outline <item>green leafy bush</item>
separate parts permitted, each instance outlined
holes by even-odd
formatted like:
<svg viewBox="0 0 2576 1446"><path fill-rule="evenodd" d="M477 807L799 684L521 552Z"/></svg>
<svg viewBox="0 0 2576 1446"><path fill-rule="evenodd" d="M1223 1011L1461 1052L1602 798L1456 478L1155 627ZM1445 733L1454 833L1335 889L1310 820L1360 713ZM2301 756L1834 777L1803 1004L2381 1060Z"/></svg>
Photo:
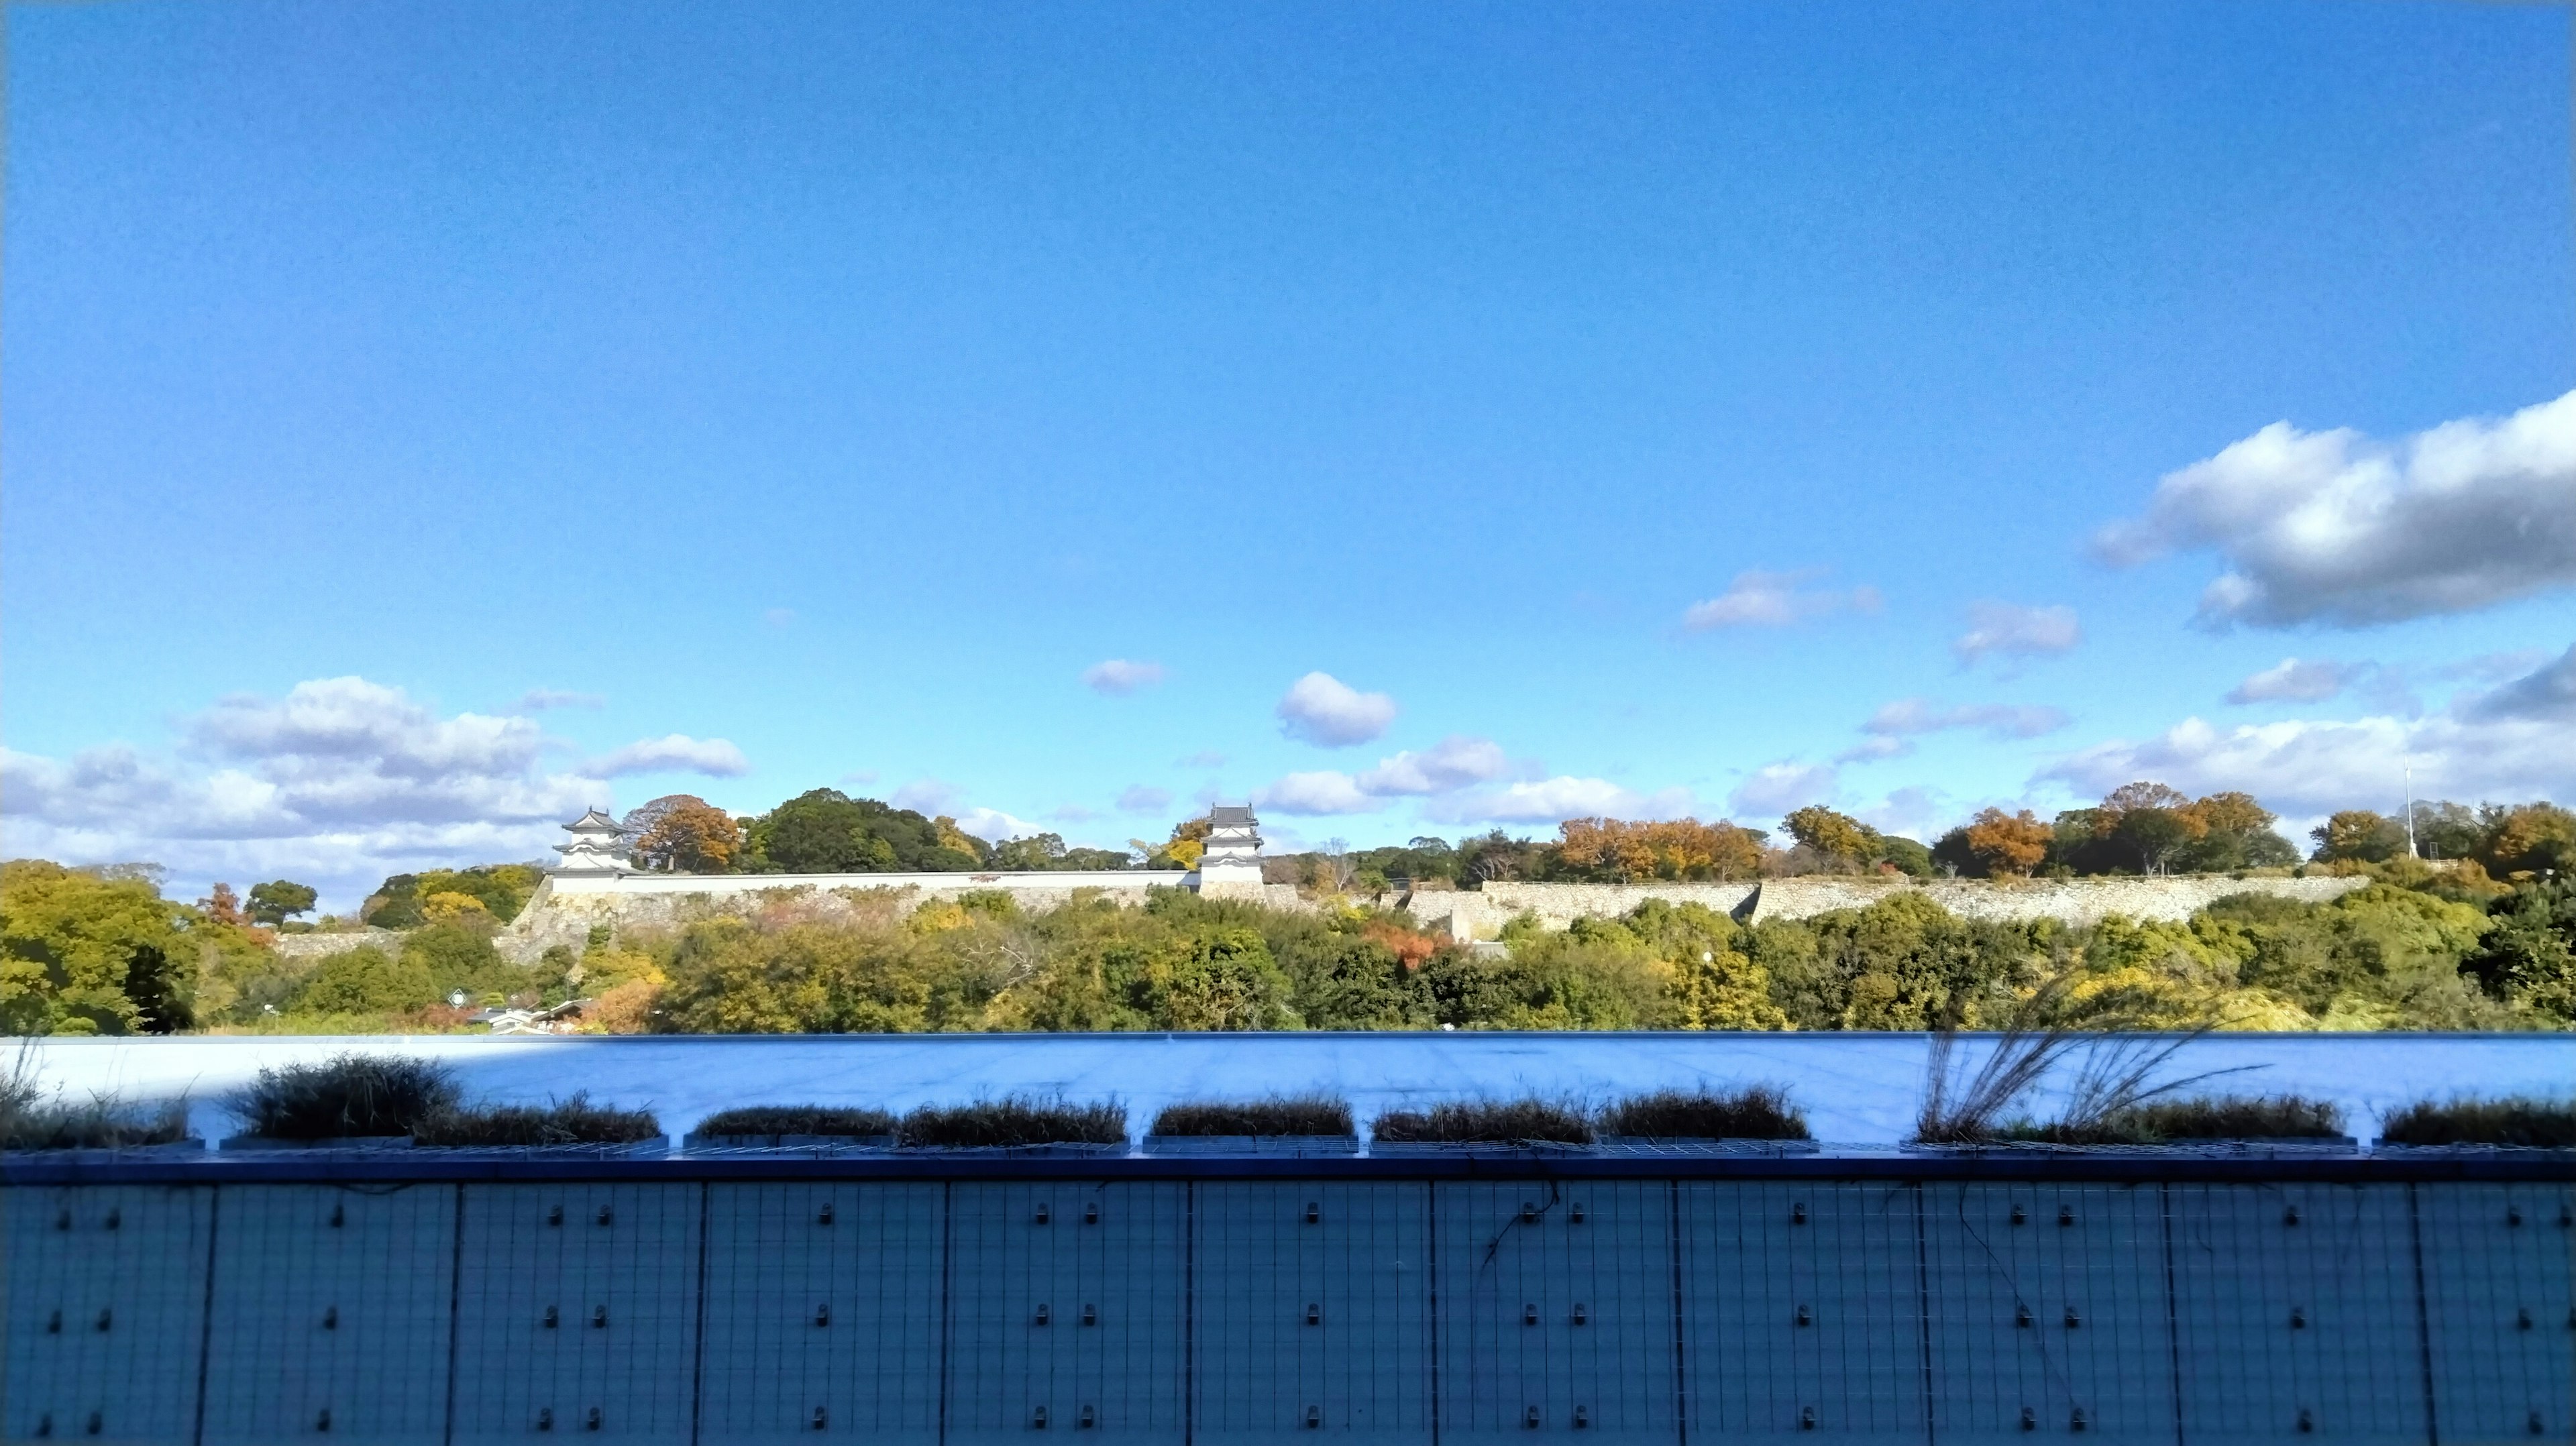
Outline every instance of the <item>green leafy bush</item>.
<svg viewBox="0 0 2576 1446"><path fill-rule="evenodd" d="M1600 1126L1604 1134L1654 1138L1803 1140L1811 1138L1805 1118L1780 1087L1764 1085L1727 1092L1666 1090L1628 1098L1602 1111Z"/></svg>
<svg viewBox="0 0 2576 1446"><path fill-rule="evenodd" d="M663 1131L650 1111L620 1109L592 1104L583 1091L543 1106L493 1106L443 1111L422 1120L412 1133L417 1145L507 1147L627 1144L659 1139Z"/></svg>
<svg viewBox="0 0 2576 1446"><path fill-rule="evenodd" d="M1582 1109L1533 1097L1515 1101L1462 1101L1441 1103L1426 1111L1391 1111L1378 1117L1372 1128L1373 1139L1389 1143L1538 1143L1591 1144L1595 1135Z"/></svg>
<svg viewBox="0 0 2576 1446"><path fill-rule="evenodd" d="M1151 1133L1166 1137L1271 1136L1349 1136L1355 1133L1351 1109L1346 1101L1331 1096L1312 1095L1239 1102L1187 1102L1167 1107L1156 1116Z"/></svg>
<svg viewBox="0 0 2576 1446"><path fill-rule="evenodd" d="M898 1143L907 1148L988 1148L1064 1144L1120 1144L1126 1141L1124 1107L1114 1102L1082 1104L1017 1096L954 1107L922 1107L904 1115L897 1128Z"/></svg>
<svg viewBox="0 0 2576 1446"><path fill-rule="evenodd" d="M890 1112L873 1109L803 1105L799 1106L749 1106L720 1111L701 1119L696 1131L703 1136L787 1136L878 1137L895 1135L898 1121Z"/></svg>
<svg viewBox="0 0 2576 1446"><path fill-rule="evenodd" d="M411 1135L432 1117L454 1111L460 1092L452 1071L443 1064L415 1058L344 1053L324 1062L261 1069L254 1083L227 1097L224 1108L244 1122L246 1135L281 1139L313 1139Z"/></svg>

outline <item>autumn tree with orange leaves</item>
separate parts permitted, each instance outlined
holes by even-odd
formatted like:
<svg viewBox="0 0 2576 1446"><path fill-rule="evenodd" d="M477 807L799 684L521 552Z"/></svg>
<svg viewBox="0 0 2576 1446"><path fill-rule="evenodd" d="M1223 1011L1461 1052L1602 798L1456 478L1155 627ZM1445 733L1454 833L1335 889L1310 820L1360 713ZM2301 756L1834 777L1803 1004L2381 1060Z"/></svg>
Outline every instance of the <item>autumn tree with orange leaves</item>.
<svg viewBox="0 0 2576 1446"><path fill-rule="evenodd" d="M1620 882L1638 879L1711 879L1723 881L1756 876L1762 861L1761 835L1723 820L1711 825L1692 819L1661 821L1629 821L1607 818L1579 818L1561 823L1558 858L1569 872Z"/></svg>
<svg viewBox="0 0 2576 1446"><path fill-rule="evenodd" d="M1965 830L1965 848L1989 875L2026 876L2046 858L2054 831L2027 809L2010 815L1992 806L1975 815Z"/></svg>

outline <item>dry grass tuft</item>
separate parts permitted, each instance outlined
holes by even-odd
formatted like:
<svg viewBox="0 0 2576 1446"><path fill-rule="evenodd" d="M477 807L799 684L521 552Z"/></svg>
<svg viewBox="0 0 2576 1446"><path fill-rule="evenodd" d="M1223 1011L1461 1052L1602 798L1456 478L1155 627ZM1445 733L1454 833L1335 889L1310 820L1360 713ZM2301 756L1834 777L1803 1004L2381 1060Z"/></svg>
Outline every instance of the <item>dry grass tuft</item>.
<svg viewBox="0 0 2576 1446"><path fill-rule="evenodd" d="M1373 1139L1390 1143L1533 1143L1590 1144L1595 1134L1582 1109L1533 1097L1515 1101L1462 1101L1439 1104L1427 1111L1390 1111L1374 1122Z"/></svg>
<svg viewBox="0 0 2576 1446"><path fill-rule="evenodd" d="M2148 1102L2127 1110L2112 1112L2083 1127L2065 1122L2015 1126L2004 1132L2011 1138L2066 1144L2154 1144L2200 1140L2333 1139L2344 1136L2344 1114L2333 1102L2286 1096L2219 1096Z"/></svg>
<svg viewBox="0 0 2576 1446"><path fill-rule="evenodd" d="M110 1093L79 1103L45 1095L39 1083L33 1040L22 1042L5 1074L0 1074L0 1150L37 1150L119 1148L176 1143L187 1139L188 1109L184 1098L151 1106L128 1104Z"/></svg>
<svg viewBox="0 0 2576 1446"><path fill-rule="evenodd" d="M1604 1134L1671 1139L1730 1139L1805 1140L1811 1137L1804 1115L1790 1102L1786 1088L1761 1084L1730 1092L1665 1090L1626 1099L1604 1110L1599 1121Z"/></svg>
<svg viewBox="0 0 2576 1446"><path fill-rule="evenodd" d="M281 1139L312 1139L411 1135L429 1118L454 1112L459 1098L459 1085L446 1065L406 1056L372 1056L347 1053L318 1064L295 1064L261 1070L255 1082L225 1099L225 1108L243 1121L248 1135Z"/></svg>
<svg viewBox="0 0 2576 1446"><path fill-rule="evenodd" d="M583 1091L545 1106L493 1106L443 1112L424 1121L413 1131L416 1145L506 1147L629 1144L660 1138L662 1130L653 1113L591 1104Z"/></svg>
<svg viewBox="0 0 2576 1446"><path fill-rule="evenodd" d="M699 1135L873 1137L891 1136L897 1132L897 1119L890 1113L879 1109L808 1106L751 1106L720 1111L703 1119L696 1128Z"/></svg>
<svg viewBox="0 0 2576 1446"><path fill-rule="evenodd" d="M2529 1096L2496 1097L2456 1096L2446 1101L2418 1100L2382 1120L2381 1143L2401 1145L2489 1145L2534 1148L2576 1148L2576 1099Z"/></svg>
<svg viewBox="0 0 2576 1446"><path fill-rule="evenodd" d="M897 1127L898 1143L907 1148L989 1148L1059 1144L1123 1144L1125 1140L1125 1107L1113 1101L1089 1104L1015 1096L956 1107L921 1107L904 1116Z"/></svg>
<svg viewBox="0 0 2576 1446"><path fill-rule="evenodd" d="M1169 1137L1277 1136L1352 1136L1355 1132L1350 1105L1338 1097L1311 1095L1238 1102L1187 1102L1166 1107L1154 1119L1152 1134Z"/></svg>

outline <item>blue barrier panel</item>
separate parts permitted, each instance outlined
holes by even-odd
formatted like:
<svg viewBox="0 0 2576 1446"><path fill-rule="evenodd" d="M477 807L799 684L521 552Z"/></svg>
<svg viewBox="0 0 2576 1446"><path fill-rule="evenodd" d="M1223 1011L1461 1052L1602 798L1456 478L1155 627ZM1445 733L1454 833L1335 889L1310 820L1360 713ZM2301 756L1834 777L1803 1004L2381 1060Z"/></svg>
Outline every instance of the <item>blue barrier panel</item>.
<svg viewBox="0 0 2576 1446"><path fill-rule="evenodd" d="M209 1242L214 1223L212 1190L177 1186L133 1185L77 1188L16 1187L0 1193L5 1199L6 1362L0 1384L0 1429L9 1439L72 1438L108 1443L187 1443L192 1439L198 1404Z"/></svg>
<svg viewBox="0 0 2576 1446"><path fill-rule="evenodd" d="M706 1186L568 1181L560 1184L470 1186L463 1199L453 1437L527 1439L531 1431L574 1432L613 1439L687 1441L692 1436L701 1219Z"/></svg>
<svg viewBox="0 0 2576 1446"><path fill-rule="evenodd" d="M821 1433L895 1442L935 1442L938 1436L943 1210L942 1187L934 1183L813 1182L715 1185L710 1188L702 1436L720 1442L811 1440Z"/></svg>
<svg viewBox="0 0 2576 1446"><path fill-rule="evenodd" d="M1922 1443L1926 1438L1915 1193L1909 1185L1820 1182L1682 1183L1678 1186L1683 1289L1681 1329L1690 1438L1696 1442L1791 1436L1814 1442Z"/></svg>
<svg viewBox="0 0 2576 1446"><path fill-rule="evenodd" d="M214 1247L213 1321L207 1336L206 1442L267 1442L336 1434L370 1442L435 1443L445 1438L457 1188L443 1183L404 1186L252 1185L221 1189L222 1227Z"/></svg>
<svg viewBox="0 0 2576 1446"><path fill-rule="evenodd" d="M2417 1188L2435 1417L2442 1440L2576 1439L2576 1287L2571 1287L2571 1258L2576 1256L2576 1197L2564 1186L2467 1184Z"/></svg>
<svg viewBox="0 0 2576 1446"><path fill-rule="evenodd" d="M1427 1185L1405 1183L1209 1182L1195 1186L1195 1438L1201 1441L1284 1443L1301 1437L1427 1443L1432 1440Z"/></svg>
<svg viewBox="0 0 2576 1446"><path fill-rule="evenodd" d="M1671 1187L1664 1181L1531 1180L1434 1185L1440 1431L1443 1439L1569 1433L1606 1439L1667 1443L1678 1439Z"/></svg>
<svg viewBox="0 0 2576 1446"><path fill-rule="evenodd" d="M2175 1433L2172 1336L2164 1264L2161 1191L2154 1185L2033 1184L1928 1184L1922 1187L1927 1266L1934 1432L1939 1442L2017 1441L2028 1435L2084 1434L2123 1442L2172 1443Z"/></svg>
<svg viewBox="0 0 2576 1446"><path fill-rule="evenodd" d="M2225 1186L2178 1184L2168 1187L2184 1436L2189 1442L2308 1441L2423 1443L2430 1439L2406 1186Z"/></svg>
<svg viewBox="0 0 2576 1446"><path fill-rule="evenodd" d="M1033 1430L1088 1432L1121 1440L1179 1442L1185 1435L1187 1188L1182 1184L959 1183L950 1187L950 1270L946 1441L1028 1441Z"/></svg>

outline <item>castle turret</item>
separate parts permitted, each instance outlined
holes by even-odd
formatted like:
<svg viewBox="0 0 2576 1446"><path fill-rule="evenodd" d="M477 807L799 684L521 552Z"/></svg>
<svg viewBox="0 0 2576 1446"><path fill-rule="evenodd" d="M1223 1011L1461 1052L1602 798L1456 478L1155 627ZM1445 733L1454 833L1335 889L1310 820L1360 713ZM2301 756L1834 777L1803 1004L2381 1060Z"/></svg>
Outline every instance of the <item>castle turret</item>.
<svg viewBox="0 0 2576 1446"><path fill-rule="evenodd" d="M1254 811L1250 806L1218 806L1213 807L1209 816L1211 825L1198 866L1200 886L1243 884L1259 886L1262 882L1261 840Z"/></svg>
<svg viewBox="0 0 2576 1446"><path fill-rule="evenodd" d="M572 835L572 841L554 847L564 858L551 873L576 875L612 875L632 870L617 820L595 807L588 810L582 818L563 827Z"/></svg>

